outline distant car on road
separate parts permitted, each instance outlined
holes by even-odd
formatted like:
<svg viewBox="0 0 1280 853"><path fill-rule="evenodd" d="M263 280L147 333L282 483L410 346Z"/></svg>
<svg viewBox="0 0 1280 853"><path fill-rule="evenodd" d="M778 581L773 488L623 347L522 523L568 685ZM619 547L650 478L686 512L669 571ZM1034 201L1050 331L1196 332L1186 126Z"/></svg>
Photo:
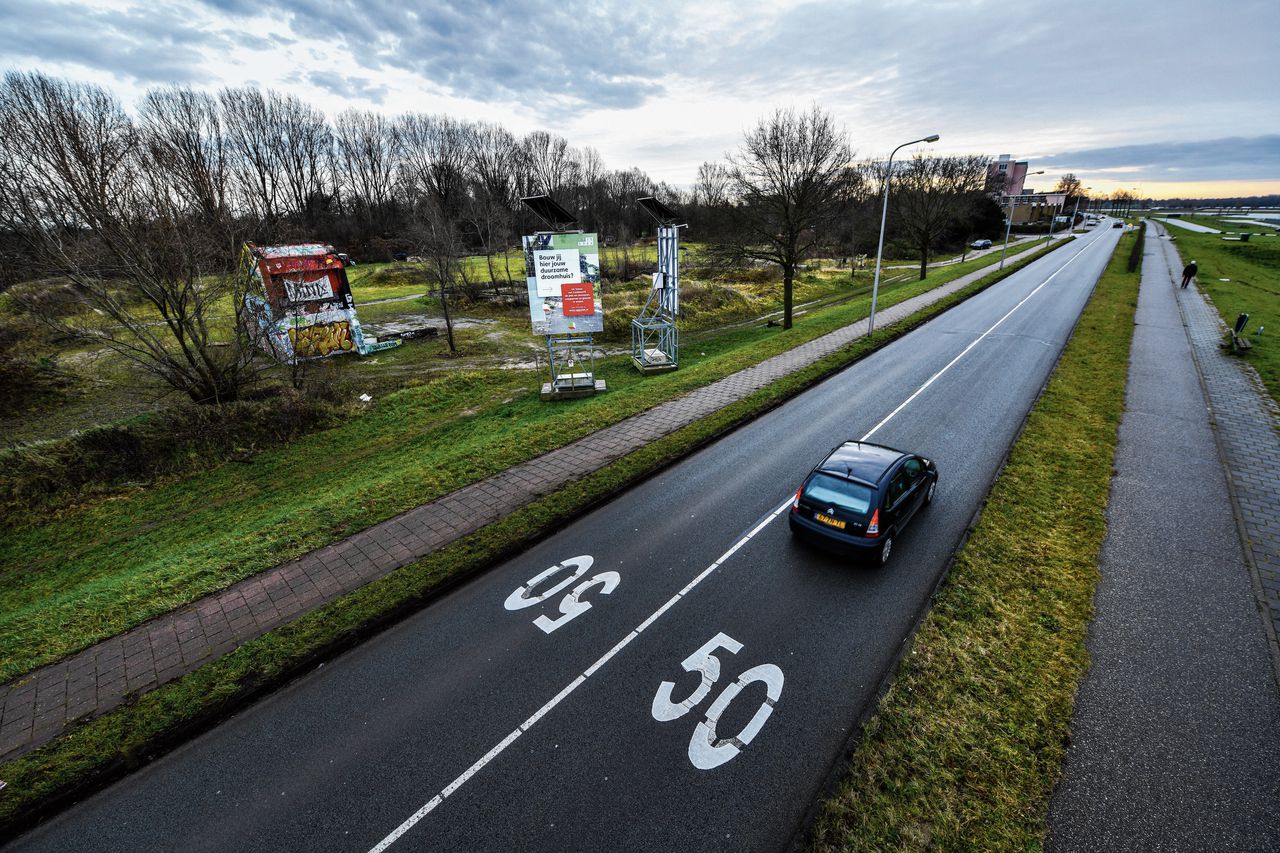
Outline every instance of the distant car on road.
<svg viewBox="0 0 1280 853"><path fill-rule="evenodd" d="M970 245L972 249L985 249L993 247L992 241L988 239L974 240Z"/></svg>
<svg viewBox="0 0 1280 853"><path fill-rule="evenodd" d="M1124 228L1124 221L1118 220L1113 223L1112 228Z"/></svg>
<svg viewBox="0 0 1280 853"><path fill-rule="evenodd" d="M935 463L921 456L866 442L848 441L838 446L810 472L796 492L789 515L789 525L793 535L839 553L869 558L882 565L888 561L896 538L920 508L932 502L938 482L938 470Z"/></svg>

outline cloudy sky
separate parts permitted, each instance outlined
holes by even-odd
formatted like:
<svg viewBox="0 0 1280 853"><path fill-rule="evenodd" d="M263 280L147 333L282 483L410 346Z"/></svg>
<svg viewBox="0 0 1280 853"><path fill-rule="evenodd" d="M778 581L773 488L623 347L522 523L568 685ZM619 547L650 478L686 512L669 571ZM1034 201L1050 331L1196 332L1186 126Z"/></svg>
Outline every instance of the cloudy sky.
<svg viewBox="0 0 1280 853"><path fill-rule="evenodd" d="M1049 2L798 0L660 0L404 2L389 0L199 0L134 3L109 0L5 0L0 6L0 66L101 83L131 105L148 87L176 83L205 88L251 84L292 92L332 114L352 106L396 113L412 110L499 121L518 133L542 127L599 150L610 168L638 166L657 179L688 186L702 161L721 159L755 120L775 107L819 104L846 125L859 157L882 157L899 142L939 132L938 153L1012 154L1047 172L1028 184L1043 189L1069 170L1098 192L1136 188L1146 196L1280 193L1280 3L1275 0L1060 0Z"/></svg>

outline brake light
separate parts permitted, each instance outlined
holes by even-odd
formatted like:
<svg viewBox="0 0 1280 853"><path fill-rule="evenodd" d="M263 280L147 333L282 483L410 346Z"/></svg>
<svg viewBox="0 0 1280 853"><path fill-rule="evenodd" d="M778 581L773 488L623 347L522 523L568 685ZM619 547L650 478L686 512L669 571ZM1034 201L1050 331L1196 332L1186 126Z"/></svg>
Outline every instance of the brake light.
<svg viewBox="0 0 1280 853"><path fill-rule="evenodd" d="M800 498L804 486L800 486L797 490L792 502L792 506L791 509L793 512L798 511Z"/></svg>
<svg viewBox="0 0 1280 853"><path fill-rule="evenodd" d="M879 536L879 530L878 507L873 513L866 529L866 535L869 537Z"/></svg>

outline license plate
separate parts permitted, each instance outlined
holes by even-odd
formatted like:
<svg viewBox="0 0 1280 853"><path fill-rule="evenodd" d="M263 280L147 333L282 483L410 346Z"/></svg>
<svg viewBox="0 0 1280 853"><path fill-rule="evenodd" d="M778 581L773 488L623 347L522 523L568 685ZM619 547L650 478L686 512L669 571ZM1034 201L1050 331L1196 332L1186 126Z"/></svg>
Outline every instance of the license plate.
<svg viewBox="0 0 1280 853"><path fill-rule="evenodd" d="M834 527L838 529L845 529L846 525L845 521L832 518L820 513L815 513L815 520Z"/></svg>

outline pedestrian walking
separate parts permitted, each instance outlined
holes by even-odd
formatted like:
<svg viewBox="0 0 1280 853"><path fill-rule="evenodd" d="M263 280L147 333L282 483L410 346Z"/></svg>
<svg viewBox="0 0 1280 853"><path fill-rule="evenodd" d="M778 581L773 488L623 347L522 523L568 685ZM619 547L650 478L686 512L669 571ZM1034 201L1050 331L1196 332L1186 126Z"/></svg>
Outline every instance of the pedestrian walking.
<svg viewBox="0 0 1280 853"><path fill-rule="evenodd" d="M1193 260L1184 267L1181 288L1185 289L1196 275L1198 270L1198 268L1195 260Z"/></svg>

